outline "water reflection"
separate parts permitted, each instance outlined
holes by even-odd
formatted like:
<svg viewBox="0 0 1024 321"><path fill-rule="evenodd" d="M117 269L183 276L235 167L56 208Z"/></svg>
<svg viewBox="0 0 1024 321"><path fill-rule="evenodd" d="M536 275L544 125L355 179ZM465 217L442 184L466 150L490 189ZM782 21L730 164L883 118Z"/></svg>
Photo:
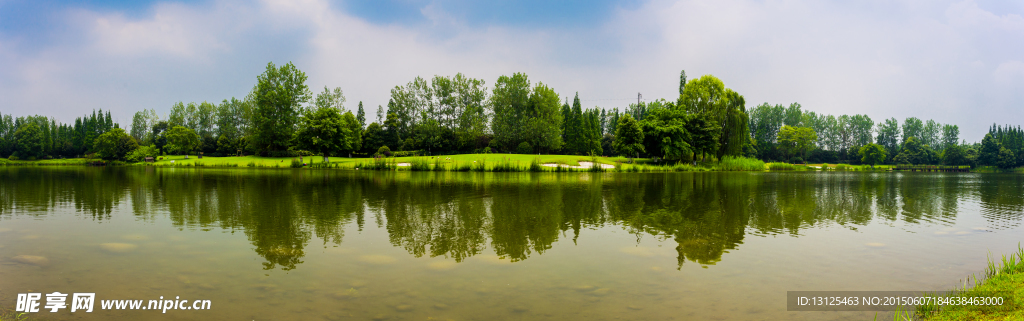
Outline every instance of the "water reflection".
<svg viewBox="0 0 1024 321"><path fill-rule="evenodd" d="M152 222L165 219L178 228L241 232L255 248L265 269L295 270L302 262L307 247L342 243L346 226L356 224L360 231L368 219L387 230L391 244L415 256L445 257L458 262L483 253L492 253L515 263L550 250L563 237L575 243L589 228L619 227L639 237L653 237L676 242L678 267L688 262L707 266L723 260L723 254L740 247L748 233L755 237L780 234L799 236L805 229L835 224L853 229L876 220L909 224L952 224L964 204L977 204L992 230L1018 226L1024 207L1024 175L896 173L700 173L631 174L565 173L558 174L363 172L291 170L243 170L123 168L74 168L8 168L0 170L0 219L21 215L44 217L55 209L71 207L87 219L103 222L119 211L131 211L137 219Z"/></svg>

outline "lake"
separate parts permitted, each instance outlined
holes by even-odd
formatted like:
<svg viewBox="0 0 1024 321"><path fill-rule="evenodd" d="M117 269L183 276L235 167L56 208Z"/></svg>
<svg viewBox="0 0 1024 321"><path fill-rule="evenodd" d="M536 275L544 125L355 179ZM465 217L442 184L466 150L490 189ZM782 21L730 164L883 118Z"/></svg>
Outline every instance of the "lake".
<svg viewBox="0 0 1024 321"><path fill-rule="evenodd" d="M17 293L95 293L95 311L44 310L28 315L34 319L73 320L201 319L236 320L640 320L866 320L875 312L786 312L786 291L910 291L951 289L966 277L984 270L988 253L998 256L1015 251L1022 238L1021 223L1024 212L1024 176L1015 174L815 172L771 173L478 173L166 168L0 167L0 301L6 311L14 310ZM163 299L210 300L210 310L101 310L101 300L154 300Z"/></svg>

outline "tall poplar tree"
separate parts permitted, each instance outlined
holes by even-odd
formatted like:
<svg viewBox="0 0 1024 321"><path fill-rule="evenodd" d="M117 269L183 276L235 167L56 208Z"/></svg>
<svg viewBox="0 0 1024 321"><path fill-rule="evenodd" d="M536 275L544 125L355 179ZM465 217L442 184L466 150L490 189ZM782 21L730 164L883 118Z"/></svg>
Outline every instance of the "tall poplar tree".
<svg viewBox="0 0 1024 321"><path fill-rule="evenodd" d="M260 152L281 151L287 150L293 135L301 106L308 102L311 96L309 89L305 83L307 75L290 62L278 68L271 61L267 66L265 72L257 77L257 83L252 90L251 94L255 105L253 119L253 132L252 143Z"/></svg>

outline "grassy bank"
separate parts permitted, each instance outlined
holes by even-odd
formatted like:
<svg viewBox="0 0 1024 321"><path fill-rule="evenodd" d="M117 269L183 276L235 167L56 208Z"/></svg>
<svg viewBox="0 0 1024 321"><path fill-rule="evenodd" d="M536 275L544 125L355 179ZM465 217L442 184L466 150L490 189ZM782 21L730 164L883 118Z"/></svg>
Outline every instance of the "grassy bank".
<svg viewBox="0 0 1024 321"><path fill-rule="evenodd" d="M92 162L101 161L97 159L73 158L67 159L57 159L35 160L30 161L26 160L12 160L0 158L0 166L80 166L87 165Z"/></svg>
<svg viewBox="0 0 1024 321"><path fill-rule="evenodd" d="M953 291L953 296L988 296L991 292L1006 296L1005 302L1016 302L1016 308L1000 310L979 308L978 306L952 306L939 309L935 307L925 306L919 307L916 314L921 320L938 321L965 320L1024 320L1024 292L1024 247L1018 246L1018 252L1008 256L1004 255L999 261L989 260L988 266L981 277L971 276L963 287ZM912 319L905 316L901 319Z"/></svg>
<svg viewBox="0 0 1024 321"><path fill-rule="evenodd" d="M139 163L126 165L147 166L228 167L253 168L293 168L306 167L315 168L432 171L475 171L520 172L598 171L607 172L688 172L713 171L890 171L893 165L877 165L873 168L867 165L829 164L811 164L767 163L753 158L725 156L721 161L695 164L658 161L645 158L634 159L632 163L626 157L599 157L568 155L481 154L452 155L411 157L392 157L381 160L370 158L331 157L329 163L324 163L321 156L308 156L300 158L245 156L217 157L209 156L202 158L192 155L187 159L182 155L160 156L155 163ZM9 160L0 158L0 166L82 166L92 164L103 160L82 158L39 160ZM125 165L119 161L110 165Z"/></svg>

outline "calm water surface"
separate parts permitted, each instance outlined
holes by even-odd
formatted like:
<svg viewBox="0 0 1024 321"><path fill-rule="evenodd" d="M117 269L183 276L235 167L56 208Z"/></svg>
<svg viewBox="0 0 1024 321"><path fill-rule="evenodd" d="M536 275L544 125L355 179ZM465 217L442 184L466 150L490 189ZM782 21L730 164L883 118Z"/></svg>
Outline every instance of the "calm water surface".
<svg viewBox="0 0 1024 321"><path fill-rule="evenodd" d="M546 320L586 319L865 320L875 315L867 312L786 312L786 290L943 290L984 269L987 254L1010 253L1024 237L1020 225L1024 211L1024 175L988 174L884 173L513 173L453 173L117 168L4 168L0 170L0 304L8 311L14 308L16 293L96 292L95 312L35 312L33 319L77 320L198 319L243 320ZM212 300L212 310L128 311L99 310L100 300L123 299L149 300L161 297Z"/></svg>

